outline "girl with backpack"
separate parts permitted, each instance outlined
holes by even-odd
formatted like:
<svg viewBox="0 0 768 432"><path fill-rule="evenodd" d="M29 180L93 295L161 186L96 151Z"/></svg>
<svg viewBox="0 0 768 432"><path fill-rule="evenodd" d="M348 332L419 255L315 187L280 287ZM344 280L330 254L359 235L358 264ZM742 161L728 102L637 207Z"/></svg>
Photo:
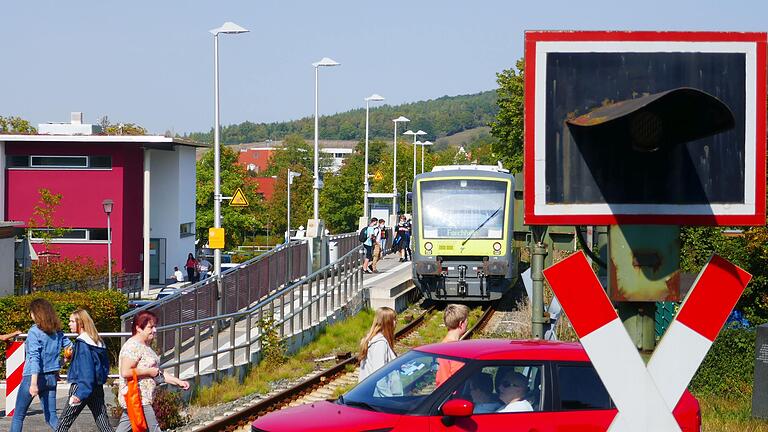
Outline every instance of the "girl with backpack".
<svg viewBox="0 0 768 432"><path fill-rule="evenodd" d="M80 309L70 314L69 325L70 331L78 334L74 344L74 352L72 362L68 370L67 379L71 384L68 401L58 425L57 432L68 431L72 424L87 404L100 432L112 432L113 430L109 423L104 397L103 386L106 382L109 371L109 360L106 346L97 331L94 323L87 311Z"/></svg>

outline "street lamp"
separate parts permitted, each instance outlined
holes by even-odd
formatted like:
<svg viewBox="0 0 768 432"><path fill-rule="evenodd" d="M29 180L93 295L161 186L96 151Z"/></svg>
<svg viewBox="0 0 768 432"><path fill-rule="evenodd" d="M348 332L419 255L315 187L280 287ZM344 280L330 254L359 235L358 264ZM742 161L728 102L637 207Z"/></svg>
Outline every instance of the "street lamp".
<svg viewBox="0 0 768 432"><path fill-rule="evenodd" d="M249 32L248 30L238 25L231 22L226 22L220 27L209 31L214 35L214 97L215 115L214 138L214 228L221 228L221 203L222 197L220 191L220 115L219 92L219 75L218 46L219 34L237 34ZM214 249L214 273L217 277L221 272L221 249Z"/></svg>
<svg viewBox="0 0 768 432"><path fill-rule="evenodd" d="M393 147L394 151L393 160L393 204L392 213L397 216L397 186L396 188L397 180L397 122L409 122L410 120L403 116L397 118L392 120L394 124L394 130Z"/></svg>
<svg viewBox="0 0 768 432"><path fill-rule="evenodd" d="M319 219L319 188L320 190L318 167L318 159L319 149L318 140L319 136L318 121L318 71L320 67L329 67L341 65L341 64L327 57L325 57L311 65L315 68L315 105L314 128L314 167L313 174L314 178L313 187L313 219Z"/></svg>
<svg viewBox="0 0 768 432"><path fill-rule="evenodd" d="M413 135L414 142L413 145L413 177L415 181L416 169L416 146L417 136L424 135L427 133L422 130L418 130L417 132L413 132L412 130L408 130L402 134L407 135Z"/></svg>
<svg viewBox="0 0 768 432"><path fill-rule="evenodd" d="M366 106L365 140L365 163L364 186L364 215L367 220L368 218L368 195L370 191L369 184L368 164L369 156L368 158L369 138L369 103L372 101L376 102L385 100L383 99L385 98L377 94L373 94L370 96L365 98Z"/></svg>
<svg viewBox="0 0 768 432"><path fill-rule="evenodd" d="M432 145L434 144L430 141L425 141L423 142L419 141L417 142L421 147L421 172L423 175L424 169L424 150L425 146Z"/></svg>
<svg viewBox="0 0 768 432"><path fill-rule="evenodd" d="M290 232L291 210L291 203L290 205L291 194L290 192L292 183L294 178L301 176L301 172L293 172L289 168L287 178L287 224L286 239L286 243L290 243Z"/></svg>
<svg viewBox="0 0 768 432"><path fill-rule="evenodd" d="M113 200L109 199L106 199L102 201L103 209L107 216L107 223L108 263L108 289L112 290L112 274L111 251L111 225L110 216L113 209Z"/></svg>

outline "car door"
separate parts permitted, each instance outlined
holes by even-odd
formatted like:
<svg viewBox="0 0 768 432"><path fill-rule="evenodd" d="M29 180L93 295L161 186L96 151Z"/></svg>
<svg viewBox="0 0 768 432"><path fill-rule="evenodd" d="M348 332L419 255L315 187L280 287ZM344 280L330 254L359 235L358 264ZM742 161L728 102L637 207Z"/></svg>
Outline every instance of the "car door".
<svg viewBox="0 0 768 432"><path fill-rule="evenodd" d="M429 418L430 432L491 431L530 432L554 432L549 417L551 413L543 410L545 389L548 384L545 378L544 364L539 362L528 363L522 362L500 362L481 365L470 374L465 374L455 382L448 382L453 386L453 390L445 401L452 399L463 399L473 402L474 408L473 414L469 417L453 418L444 417L438 409ZM519 393L533 410L522 412L498 412L516 404L507 397L508 378L509 374L517 374L525 378L526 388Z"/></svg>
<svg viewBox="0 0 768 432"><path fill-rule="evenodd" d="M552 389L552 411L549 416L553 431L560 432L572 431L591 432L606 432L617 412L609 395L592 364L588 362L555 362L551 364Z"/></svg>

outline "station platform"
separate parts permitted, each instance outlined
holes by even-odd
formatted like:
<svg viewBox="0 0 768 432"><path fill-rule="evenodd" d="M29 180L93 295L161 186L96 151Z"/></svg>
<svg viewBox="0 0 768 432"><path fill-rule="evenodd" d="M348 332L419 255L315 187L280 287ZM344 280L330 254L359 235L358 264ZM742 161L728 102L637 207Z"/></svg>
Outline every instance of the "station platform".
<svg viewBox="0 0 768 432"><path fill-rule="evenodd" d="M397 312L405 310L419 295L418 291L412 281L411 261L399 262L399 254L387 254L378 264L379 273L364 274L364 286L368 291L368 298L370 306L373 310L384 306L392 308Z"/></svg>

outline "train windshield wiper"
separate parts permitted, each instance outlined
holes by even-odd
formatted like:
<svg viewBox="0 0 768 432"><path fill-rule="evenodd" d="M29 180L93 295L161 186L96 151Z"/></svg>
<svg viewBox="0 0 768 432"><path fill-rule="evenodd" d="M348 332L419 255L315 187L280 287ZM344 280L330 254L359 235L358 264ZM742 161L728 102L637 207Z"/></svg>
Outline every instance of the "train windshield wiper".
<svg viewBox="0 0 768 432"><path fill-rule="evenodd" d="M500 207L495 211L484 221L476 228L473 231L462 243L461 245L464 246L469 239L471 239L474 234L479 230L497 214L502 208L503 207Z"/></svg>

